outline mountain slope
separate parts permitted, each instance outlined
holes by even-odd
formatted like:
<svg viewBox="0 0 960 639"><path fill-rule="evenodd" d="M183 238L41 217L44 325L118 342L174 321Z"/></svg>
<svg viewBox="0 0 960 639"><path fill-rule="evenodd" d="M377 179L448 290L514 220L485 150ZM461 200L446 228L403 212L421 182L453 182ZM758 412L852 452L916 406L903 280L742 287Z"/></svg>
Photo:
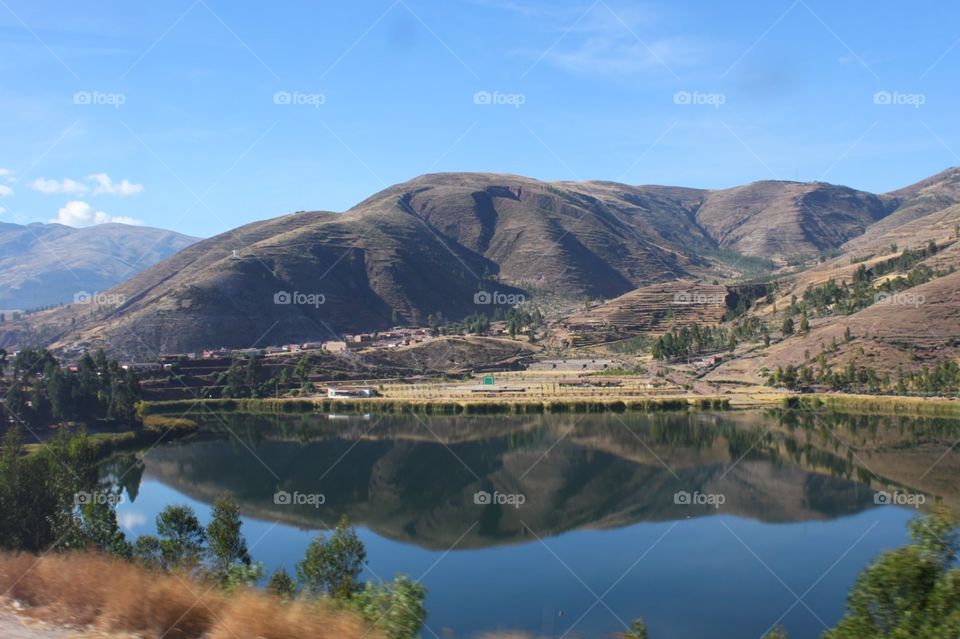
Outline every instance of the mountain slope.
<svg viewBox="0 0 960 639"><path fill-rule="evenodd" d="M862 236L850 240L847 247L853 249L861 248L882 237L896 233L900 228L960 204L960 168L954 167L911 185L882 196L896 207L894 212L870 226Z"/></svg>
<svg viewBox="0 0 960 639"><path fill-rule="evenodd" d="M0 309L29 309L63 303L72 303L76 293L103 291L155 264L194 242L196 238L160 229L119 224L105 224L83 228L74 228L58 224L39 224L21 225L2 223L0 227Z"/></svg>
<svg viewBox="0 0 960 639"><path fill-rule="evenodd" d="M722 247L733 249L746 255L781 258L801 254L816 254L826 249L837 248L850 239L863 233L866 228L892 211L895 206L875 195L845 187L816 182L810 183L763 181L740 187L710 193L696 212L696 220Z"/></svg>
<svg viewBox="0 0 960 639"><path fill-rule="evenodd" d="M219 346L234 348L330 339L342 333L381 329L399 323L426 326L431 315L454 320L479 312L491 315L494 309L483 290L510 306L522 299L548 300L555 313L567 315L585 299L612 299L655 284L741 279L750 255L784 262L794 256L836 249L906 205L915 206L933 190L943 196L937 202L951 201L951 172L883 197L825 183L761 182L719 191L657 186L632 186L609 182L544 182L515 175L480 173L449 173L425 175L381 191L343 213L318 212L298 213L250 224L193 245L111 290L122 304L62 309L30 317L29 326L4 327L0 343L9 346L29 334L34 342L81 347L101 345L127 355L151 356L164 351L184 352ZM934 211L894 228L915 227L916 238L928 236ZM852 266L848 255L827 264Z"/></svg>
<svg viewBox="0 0 960 639"><path fill-rule="evenodd" d="M425 176L380 192L344 213L299 213L252 224L198 243L112 290L126 303L85 314L66 340L99 343L126 353L152 354L217 346L235 347L328 339L341 332L384 328L399 320L423 326L431 313L453 318L491 309L473 298L480 289L504 295L529 295L536 290L571 300L587 297L613 297L650 282L717 275L718 263L701 256L716 246L693 221L688 203L697 192L596 183L545 183L517 176L481 174L442 174ZM62 337L73 320L68 311L51 315ZM293 295L293 303L275 303L275 294Z"/></svg>

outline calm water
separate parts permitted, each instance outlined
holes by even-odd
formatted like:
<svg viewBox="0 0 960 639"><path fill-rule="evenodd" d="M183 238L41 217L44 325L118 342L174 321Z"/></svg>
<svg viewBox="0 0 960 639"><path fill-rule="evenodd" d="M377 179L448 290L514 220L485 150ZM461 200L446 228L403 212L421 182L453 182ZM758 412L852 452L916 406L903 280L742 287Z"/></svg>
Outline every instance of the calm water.
<svg viewBox="0 0 960 639"><path fill-rule="evenodd" d="M540 636L607 637L642 615L656 639L711 637L715 639L759 637L776 623L785 626L793 639L816 637L841 617L845 596L857 574L878 552L905 542L906 525L917 509L875 504L877 491L923 494L929 500L957 501L958 456L947 450L960 433L955 422L819 415L802 417L731 413L717 414L417 418L409 417L260 417L225 415L206 420L202 434L110 462L106 474L121 477L128 496L118 511L129 536L154 532L153 517L169 503L190 503L205 522L212 499L226 491L240 502L252 555L271 570L282 565L292 573L310 539L345 514L356 525L369 553L365 579L389 579L399 572L421 579L429 591L426 636L468 637L491 629L523 630ZM323 505L276 503L278 490L303 500L322 494Z"/></svg>

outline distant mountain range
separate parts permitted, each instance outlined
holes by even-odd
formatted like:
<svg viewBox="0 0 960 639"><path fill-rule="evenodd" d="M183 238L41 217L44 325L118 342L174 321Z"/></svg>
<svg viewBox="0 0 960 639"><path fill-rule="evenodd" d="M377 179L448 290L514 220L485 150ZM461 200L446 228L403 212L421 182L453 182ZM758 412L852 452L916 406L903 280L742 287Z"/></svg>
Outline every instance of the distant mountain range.
<svg viewBox="0 0 960 639"><path fill-rule="evenodd" d="M196 238L160 229L114 223L78 228L55 224L36 223L27 225L0 223L0 309L28 310L75 301L75 297L104 291L146 269L195 242Z"/></svg>
<svg viewBox="0 0 960 639"><path fill-rule="evenodd" d="M428 174L377 193L344 213L302 212L249 224L200 242L171 234L165 248L171 252L179 241L189 246L110 290L120 303L96 308L64 309L39 320L46 341L102 343L129 353L181 352L213 346L242 347L329 338L338 333L385 328L397 322L424 325L431 314L453 319L493 309L487 302L524 296L578 303L587 298L610 299L651 284L682 280L731 282L764 264L768 269L781 268L801 257L826 259L874 243L908 227L919 242L937 213L960 202L960 171L953 169L903 189L880 196L832 184L768 181L717 191L658 186L633 186L609 182L545 182L513 175L477 173ZM70 293L80 287L63 277L62 290ZM131 263L145 252L138 247L125 254ZM24 267L20 279L41 278ZM111 231L106 225L73 233Z"/></svg>

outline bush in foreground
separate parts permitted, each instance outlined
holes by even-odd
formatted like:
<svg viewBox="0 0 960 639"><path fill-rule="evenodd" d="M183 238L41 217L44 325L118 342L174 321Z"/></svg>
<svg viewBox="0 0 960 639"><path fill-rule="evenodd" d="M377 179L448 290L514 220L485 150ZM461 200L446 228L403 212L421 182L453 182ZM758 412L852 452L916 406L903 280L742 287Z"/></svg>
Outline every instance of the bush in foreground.
<svg viewBox="0 0 960 639"><path fill-rule="evenodd" d="M128 632L188 639L235 639L239 637L262 637L266 639L291 639L305 637L320 639L360 638L383 639L383 635L353 612L339 608L324 600L285 600L264 592L248 589L230 593L194 580L183 574L171 574L149 569L135 563L96 553L62 553L39 557L28 554L0 554L0 590L24 605L28 614L55 622L94 627L108 632Z"/></svg>

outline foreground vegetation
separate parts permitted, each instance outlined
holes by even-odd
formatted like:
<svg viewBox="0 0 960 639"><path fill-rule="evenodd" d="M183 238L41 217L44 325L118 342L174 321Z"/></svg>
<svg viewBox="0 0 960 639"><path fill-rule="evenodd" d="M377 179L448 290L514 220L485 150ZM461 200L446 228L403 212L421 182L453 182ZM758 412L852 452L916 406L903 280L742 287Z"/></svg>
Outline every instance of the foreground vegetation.
<svg viewBox="0 0 960 639"><path fill-rule="evenodd" d="M186 578L216 591L216 597L226 597L232 592L244 595L264 577L262 564L253 561L243 535L238 505L226 496L215 501L210 523L204 528L190 507L171 504L156 517L157 536L141 535L132 544L119 528L115 507L121 497L120 489L100 481L96 444L85 434L69 435L63 432L32 455L26 454L18 428L8 431L0 447L0 550L36 553L87 551L109 555L108 564L115 567L120 559L138 567L125 573L135 580L139 570L155 574L159 584L173 584L168 575L184 583ZM423 603L427 592L420 584L401 576L389 584L360 583L359 578L366 561L366 550L345 518L328 536L321 535L312 541L303 560L296 567L297 580L281 568L270 577L267 590L280 601L298 601L290 614L300 619L300 608L313 606L348 611L390 639L415 638L426 616ZM185 636L199 636L211 628L198 621ZM93 563L93 570L108 565Z"/></svg>

